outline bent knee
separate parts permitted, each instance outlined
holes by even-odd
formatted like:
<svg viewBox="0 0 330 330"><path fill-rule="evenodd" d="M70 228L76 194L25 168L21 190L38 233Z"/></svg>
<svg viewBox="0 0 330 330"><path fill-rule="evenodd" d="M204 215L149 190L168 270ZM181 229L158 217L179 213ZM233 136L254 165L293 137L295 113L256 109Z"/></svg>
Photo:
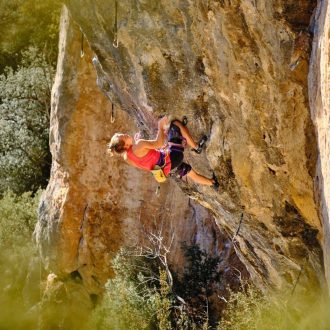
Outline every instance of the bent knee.
<svg viewBox="0 0 330 330"><path fill-rule="evenodd" d="M180 128L181 129L183 127L182 122L176 119L172 121L171 124L173 124Z"/></svg>
<svg viewBox="0 0 330 330"><path fill-rule="evenodd" d="M182 164L178 166L177 171L177 172L181 178L187 175L190 176L191 171L193 171L191 166L189 164L182 162L184 163L180 163Z"/></svg>

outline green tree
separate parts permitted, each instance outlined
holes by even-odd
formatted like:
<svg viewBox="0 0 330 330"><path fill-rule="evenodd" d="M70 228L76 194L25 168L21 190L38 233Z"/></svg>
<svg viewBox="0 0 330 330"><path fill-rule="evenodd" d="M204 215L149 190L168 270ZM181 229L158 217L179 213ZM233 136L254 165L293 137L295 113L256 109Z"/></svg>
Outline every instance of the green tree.
<svg viewBox="0 0 330 330"><path fill-rule="evenodd" d="M0 47L0 73L3 73L4 68L8 66L16 68L21 60L21 52L31 46L46 50L49 60L53 65L56 60L58 39L58 25L61 5L61 1L53 0L0 0L0 28L1 32Z"/></svg>
<svg viewBox="0 0 330 330"><path fill-rule="evenodd" d="M54 74L54 70L36 48L31 48L23 53L23 58L22 65L15 71L11 68L6 68L5 73L0 76L0 195L8 189L18 193L31 190L35 191L40 187L44 187L49 176L50 163L51 159L48 146L50 103L51 87Z"/></svg>
<svg viewBox="0 0 330 330"><path fill-rule="evenodd" d="M220 284L222 274L219 270L219 265L221 261L220 257L206 254L208 253L201 249L199 245L195 244L190 245L184 244L182 247L188 264L181 278L177 278L174 282L175 283L174 288L175 292L185 300L186 304L186 312L191 323L196 325L201 328L208 327L210 323L214 323L213 316L211 311L212 305L209 299L216 291L217 286Z"/></svg>

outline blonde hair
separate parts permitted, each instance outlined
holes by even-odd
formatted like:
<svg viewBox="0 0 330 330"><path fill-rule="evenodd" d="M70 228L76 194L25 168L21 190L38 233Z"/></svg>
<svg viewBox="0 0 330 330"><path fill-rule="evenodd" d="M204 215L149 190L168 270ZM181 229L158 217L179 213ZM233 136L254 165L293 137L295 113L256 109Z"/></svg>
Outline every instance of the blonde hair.
<svg viewBox="0 0 330 330"><path fill-rule="evenodd" d="M108 144L108 146L107 144L109 154L112 156L115 154L117 154L121 155L126 151L125 148L125 142L119 137L123 134L121 133L115 133Z"/></svg>

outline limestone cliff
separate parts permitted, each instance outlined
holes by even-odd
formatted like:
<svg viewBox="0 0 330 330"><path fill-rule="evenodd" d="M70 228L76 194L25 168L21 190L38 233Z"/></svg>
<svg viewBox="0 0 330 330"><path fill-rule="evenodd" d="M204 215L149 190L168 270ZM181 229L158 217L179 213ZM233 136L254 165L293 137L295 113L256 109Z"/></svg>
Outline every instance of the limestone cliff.
<svg viewBox="0 0 330 330"><path fill-rule="evenodd" d="M161 226L167 238L176 233L171 263L178 266L182 261L179 242L199 240L209 252L220 254L223 249L223 232L230 236L236 232L242 211L245 217L237 239L237 254L259 288L293 286L302 265L304 269L301 278L302 287L308 282L319 284L323 277L323 261L321 245L323 238L322 219L328 219L326 203L320 210L318 197L313 196L317 157L327 163L327 149L319 149L308 103L309 46L314 26L312 17L317 1L246 0L202 1L119 1L116 16L115 1L67 0L62 22L59 60L53 93L50 143L53 157L51 179L41 205L37 236L45 260L50 270L63 275L78 271L89 293L98 293L111 271L111 258L121 245L136 243L143 244L143 230L158 230ZM188 117L190 129L197 140L205 132L209 137L206 151L199 155L187 154L187 159L198 172L209 177L214 170L221 183L220 192L188 182L171 179L162 187L159 199L154 193L157 184L148 175L106 155L106 143L114 132L119 130L131 133L141 130L145 135L154 136L157 118L161 114ZM328 1L321 1L314 21L329 29ZM316 54L312 57L321 72L329 59L314 44L314 52L323 54L324 65ZM78 24L84 36L85 57L80 58L81 35L71 22L69 16ZM316 87L323 83L322 91L327 92L326 80L312 82ZM318 178L323 174L326 181L325 167L318 166ZM115 44L114 26L117 19L118 48ZM188 196L196 201L192 210L188 202ZM324 31L323 38L325 53L328 37ZM95 83L97 74L98 85L107 97L103 96ZM314 113L319 113L317 102Z"/></svg>
<svg viewBox="0 0 330 330"><path fill-rule="evenodd" d="M61 22L60 51L56 79L53 87L50 143L53 160L50 182L41 202L39 210L40 217L36 232L45 264L49 271L54 272L59 280L81 277L83 285L83 296L100 294L107 279L112 275L111 266L112 258L122 246L148 246L148 235L155 234L164 237L164 244L171 247L169 262L174 269L179 271L184 267L183 253L181 246L184 241L188 244L196 243L212 254L220 255L224 249L226 238L215 224L213 216L203 207L191 201L174 182L169 181L163 185L159 191L159 195L155 193L158 186L152 177L148 174L130 167L121 159L112 158L107 155L107 142L116 131L134 132L135 128L133 120L123 111L118 108L112 109L111 104L96 85L96 73L92 64L92 54L87 43L81 44L81 32L64 9ZM244 269L233 254L228 260L235 262L236 267ZM54 283L54 274L49 280ZM83 49L84 56L80 57Z"/></svg>

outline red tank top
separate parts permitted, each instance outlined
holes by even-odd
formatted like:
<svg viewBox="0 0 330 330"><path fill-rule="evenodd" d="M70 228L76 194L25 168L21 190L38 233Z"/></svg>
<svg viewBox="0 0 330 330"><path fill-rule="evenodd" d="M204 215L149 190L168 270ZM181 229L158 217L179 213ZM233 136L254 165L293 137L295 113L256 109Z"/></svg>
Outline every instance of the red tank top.
<svg viewBox="0 0 330 330"><path fill-rule="evenodd" d="M150 149L146 155L142 157L140 157L136 156L133 152L132 147L130 147L127 151L127 156L129 160L133 162L136 166L140 168L148 171L152 170L159 160L162 151L154 149ZM171 163L169 155L167 156L166 157L166 164L163 170L166 176L168 175L171 169Z"/></svg>

